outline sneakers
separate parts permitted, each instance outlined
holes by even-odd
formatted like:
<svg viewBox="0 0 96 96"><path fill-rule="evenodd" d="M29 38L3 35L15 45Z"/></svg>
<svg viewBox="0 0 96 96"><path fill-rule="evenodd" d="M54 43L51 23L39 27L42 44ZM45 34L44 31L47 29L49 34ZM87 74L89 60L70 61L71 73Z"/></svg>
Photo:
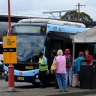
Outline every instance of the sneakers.
<svg viewBox="0 0 96 96"><path fill-rule="evenodd" d="M59 92L62 92L64 90L59 90Z"/></svg>

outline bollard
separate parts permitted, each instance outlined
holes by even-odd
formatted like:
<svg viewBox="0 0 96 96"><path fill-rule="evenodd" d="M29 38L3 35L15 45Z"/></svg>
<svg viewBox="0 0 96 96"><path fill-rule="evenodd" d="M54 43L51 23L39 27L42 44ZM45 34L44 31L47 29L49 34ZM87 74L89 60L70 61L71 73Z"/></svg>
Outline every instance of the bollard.
<svg viewBox="0 0 96 96"><path fill-rule="evenodd" d="M9 91L15 91L14 88L14 66L13 65L9 65L8 68L8 87Z"/></svg>

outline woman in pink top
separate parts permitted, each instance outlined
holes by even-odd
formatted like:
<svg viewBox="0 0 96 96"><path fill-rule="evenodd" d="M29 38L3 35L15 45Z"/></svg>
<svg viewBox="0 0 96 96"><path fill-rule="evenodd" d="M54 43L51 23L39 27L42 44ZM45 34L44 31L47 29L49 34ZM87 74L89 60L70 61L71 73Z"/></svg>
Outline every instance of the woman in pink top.
<svg viewBox="0 0 96 96"><path fill-rule="evenodd" d="M58 50L57 53L57 57L56 55L55 59L58 63L58 66L56 70L56 77L59 88L60 91L64 91L67 92L66 78L66 59L64 55L63 57L63 51L62 50Z"/></svg>

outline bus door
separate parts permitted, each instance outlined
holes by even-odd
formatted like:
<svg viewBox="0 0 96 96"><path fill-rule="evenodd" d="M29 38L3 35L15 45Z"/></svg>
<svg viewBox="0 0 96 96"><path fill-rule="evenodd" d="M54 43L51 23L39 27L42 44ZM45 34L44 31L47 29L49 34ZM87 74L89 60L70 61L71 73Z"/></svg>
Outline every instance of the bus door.
<svg viewBox="0 0 96 96"><path fill-rule="evenodd" d="M56 51L60 49L63 49L63 40L57 40L53 39L52 41L51 39L51 50L56 50Z"/></svg>
<svg viewBox="0 0 96 96"><path fill-rule="evenodd" d="M46 50L45 53L46 51L46 56L48 60L48 67L50 71L51 65L53 62L54 56L58 55L57 54L57 51L60 49L62 49L64 53L65 48L73 49L72 48L72 39L71 41L70 37L67 37L70 35L66 36L67 35L63 32L59 33L61 32L52 32L48 33L48 34L45 41ZM55 78L53 74L51 77L50 75L50 80L53 81L54 81L54 77ZM56 52L55 53L55 54L52 53Z"/></svg>

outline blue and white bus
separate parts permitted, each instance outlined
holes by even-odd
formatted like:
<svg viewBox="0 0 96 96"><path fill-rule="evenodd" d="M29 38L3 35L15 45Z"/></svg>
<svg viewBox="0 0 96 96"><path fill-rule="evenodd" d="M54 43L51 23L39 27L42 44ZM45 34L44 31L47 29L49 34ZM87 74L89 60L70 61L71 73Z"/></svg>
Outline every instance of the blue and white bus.
<svg viewBox="0 0 96 96"><path fill-rule="evenodd" d="M17 53L17 59L18 63L14 65L15 70L14 68L15 81L18 82L29 82L35 84L37 83L35 82L40 82L38 72L39 74L38 63L38 55L40 52L44 52L48 60L48 68L50 69L52 58L52 51L55 50L57 51L59 49L65 50L65 48L69 48L71 51L72 53L72 36L80 32L84 32L86 29L85 25L81 23L77 23L62 21L58 20L46 19L42 19L36 18L38 19L33 18L31 19L25 19L21 20L16 24L12 25L12 35L17 37L17 49L16 47ZM6 64L4 66L4 71L5 69L7 74L8 71L8 68ZM9 76L6 74L5 78L7 81L7 76Z"/></svg>

